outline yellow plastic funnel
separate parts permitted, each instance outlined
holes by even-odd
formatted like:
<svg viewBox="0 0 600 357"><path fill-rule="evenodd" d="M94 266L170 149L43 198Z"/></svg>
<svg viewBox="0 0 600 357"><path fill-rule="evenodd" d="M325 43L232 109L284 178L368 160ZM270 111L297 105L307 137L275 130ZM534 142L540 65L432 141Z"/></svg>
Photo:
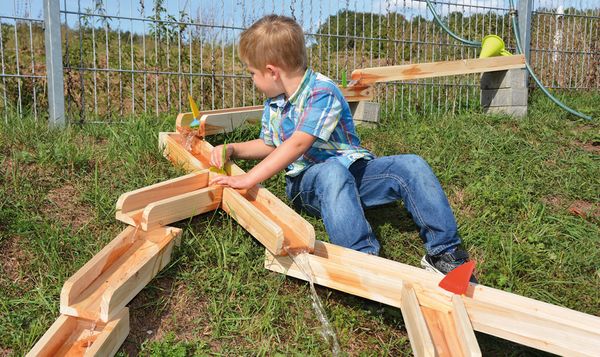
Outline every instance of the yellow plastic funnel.
<svg viewBox="0 0 600 357"><path fill-rule="evenodd" d="M485 58L497 56L509 56L513 54L505 50L505 45L503 41L499 36L495 35L488 35L483 38L482 42L482 46L479 58Z"/></svg>

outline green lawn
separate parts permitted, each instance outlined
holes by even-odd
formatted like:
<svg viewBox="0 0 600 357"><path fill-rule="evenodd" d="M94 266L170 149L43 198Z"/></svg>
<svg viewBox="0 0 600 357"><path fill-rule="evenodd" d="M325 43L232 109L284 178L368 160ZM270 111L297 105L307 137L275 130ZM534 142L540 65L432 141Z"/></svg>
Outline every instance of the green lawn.
<svg viewBox="0 0 600 357"><path fill-rule="evenodd" d="M438 175L454 209L466 247L476 259L480 283L600 316L600 126L597 119L589 123L569 117L542 97L533 96L529 117L523 119L467 113L457 116L410 116L400 120L398 113L384 113L380 127L359 129L365 145L379 155L414 153L424 156ZM63 283L125 227L114 219L115 202L122 193L183 174L162 157L157 146L157 132L174 130L174 116L163 119L136 117L126 124L73 126L63 131L51 131L30 119L10 118L10 124L0 123L0 355L24 355L59 315L59 294ZM328 354L328 347L320 335L320 325L310 307L309 287L304 282L263 269L264 248L221 210L174 225L184 229L182 244L167 267L130 303L131 331L119 354L166 355L179 356L212 354L245 355ZM327 289L317 288L344 351L351 355L411 355L409 343L400 310ZM370 211L368 215L382 243L382 256L417 266L423 251L416 229L401 204ZM483 355L519 355L539 352L478 333ZM596 118L600 117L600 93L566 97L571 104ZM213 144L255 138L257 127L210 139ZM264 183L273 192L285 200L282 174ZM307 217L314 225L319 239L327 240L322 223ZM254 163L241 163L245 169Z"/></svg>

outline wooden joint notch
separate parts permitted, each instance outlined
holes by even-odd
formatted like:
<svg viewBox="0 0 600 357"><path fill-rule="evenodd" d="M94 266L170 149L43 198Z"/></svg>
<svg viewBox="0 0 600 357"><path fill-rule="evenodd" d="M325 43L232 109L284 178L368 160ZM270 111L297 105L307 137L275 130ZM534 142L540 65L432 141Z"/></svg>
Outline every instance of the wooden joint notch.
<svg viewBox="0 0 600 357"><path fill-rule="evenodd" d="M111 320L105 323L64 315L60 315L58 318L29 352L26 357L84 356L114 356L129 333L129 313L128 308L123 308L120 312L115 315Z"/></svg>
<svg viewBox="0 0 600 357"><path fill-rule="evenodd" d="M161 227L148 232L144 232L130 225L65 282L61 292L60 310L62 314L88 319L94 321L98 320L106 322L115 317L136 294L163 268L169 263L174 246L179 245L181 230L173 227Z"/></svg>

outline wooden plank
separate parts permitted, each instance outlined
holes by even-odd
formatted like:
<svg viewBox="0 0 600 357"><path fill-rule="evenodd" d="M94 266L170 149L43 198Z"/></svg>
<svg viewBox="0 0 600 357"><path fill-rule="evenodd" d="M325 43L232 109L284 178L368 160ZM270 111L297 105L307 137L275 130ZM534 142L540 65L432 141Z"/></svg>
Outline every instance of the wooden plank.
<svg viewBox="0 0 600 357"><path fill-rule="evenodd" d="M395 81L408 80L474 73L497 71L525 67L525 59L523 55L514 55L512 56L502 56L478 59L468 59L452 61L445 61L426 63L410 64L394 66L377 67L360 69L353 71L351 77L360 85L370 85L375 83Z"/></svg>
<svg viewBox="0 0 600 357"><path fill-rule="evenodd" d="M600 318L523 297L507 296L512 294L493 289L487 288L484 294L471 298L463 297L472 325L475 330L555 354L569 356L597 356L600 349L600 334L597 329L600 325Z"/></svg>
<svg viewBox="0 0 600 357"><path fill-rule="evenodd" d="M472 357L481 357L482 355L472 326L462 299L460 295L454 295L452 298L453 310L452 316L454 320L456 330L463 356Z"/></svg>
<svg viewBox="0 0 600 357"><path fill-rule="evenodd" d="M266 189L261 185L257 185L252 188L240 193L253 205L282 229L284 234L284 239L283 248L295 250L307 250L311 253L314 249L315 237L314 227L295 211ZM214 147L207 141L202 141L195 144L194 152L198 152L198 156L209 157ZM225 170L232 175L238 175L246 173L231 160L225 166ZM287 254L284 250L281 254Z"/></svg>
<svg viewBox="0 0 600 357"><path fill-rule="evenodd" d="M413 352L414 355L418 357L423 356L435 356L436 354L435 348L426 323L420 308L420 306L415 292L410 285L404 284L401 295L402 299L401 309Z"/></svg>
<svg viewBox="0 0 600 357"><path fill-rule="evenodd" d="M49 357L62 356L114 356L125 339L129 332L129 316L128 309L124 308L111 320L107 323L98 322L65 315L61 315L29 352L27 356Z"/></svg>
<svg viewBox="0 0 600 357"><path fill-rule="evenodd" d="M270 251L277 255L286 254L283 250L283 245L284 239L283 234L283 230L262 212L249 202L237 191L226 186L223 190L222 201L222 209L232 217L263 245Z"/></svg>
<svg viewBox="0 0 600 357"><path fill-rule="evenodd" d="M600 349L600 317L594 316L481 285L471 284L466 296L462 298L473 327L476 330L549 352L563 355L584 356L594 356ZM390 280L389 285L405 283L412 284L421 306L440 313L441 322L450 329L456 329L454 318L450 314L454 307L451 301L453 295L438 287L440 276L412 266L355 251L316 240L315 245L314 257L320 257L321 270L327 270L327 266L332 263L341 266L348 267ZM290 263L283 257L277 257L266 268L302 279L293 269L286 270ZM359 295L382 303L393 305L393 299L382 296L373 289L370 297ZM325 287L328 280L322 280ZM454 346L461 346L458 340ZM311 263L315 260L311 254ZM369 282L362 283L368 287Z"/></svg>
<svg viewBox="0 0 600 357"><path fill-rule="evenodd" d="M55 356L55 352L59 350L70 337L73 331L77 326L77 318L61 314L29 352L26 356L31 357L37 356L44 357L51 357Z"/></svg>
<svg viewBox="0 0 600 357"><path fill-rule="evenodd" d="M351 264L337 264L317 255L309 254L305 257L311 267L313 283L324 286L357 296L384 303L399 308L401 307L401 293L403 284L402 281L390 280L385 276L377 274L372 271L362 269ZM307 277L303 269L297 266L294 261L290 256L275 256L266 249L265 258L265 268L277 272L303 280L308 281L309 277Z"/></svg>
<svg viewBox="0 0 600 357"><path fill-rule="evenodd" d="M119 198L116 204L116 219L131 225L137 225L141 223L142 211L148 204L182 194L197 190L206 187L208 184L209 170L203 170L198 172L194 172L177 178L165 181L122 194Z"/></svg>
<svg viewBox="0 0 600 357"><path fill-rule="evenodd" d="M313 253L315 242L315 234L314 227L295 211L268 190L258 185L243 194L246 199L268 217L283 230L284 239L283 246L285 250L298 251L306 250Z"/></svg>
<svg viewBox="0 0 600 357"><path fill-rule="evenodd" d="M138 237L139 231L134 227L127 227L114 239L72 276L67 280L63 286L60 297L61 305L71 305L94 280L114 265L117 260L130 249L134 242Z"/></svg>
<svg viewBox="0 0 600 357"><path fill-rule="evenodd" d="M141 222L141 228L145 231L147 231L200 214L214 210L220 207L222 192L222 187L205 187L200 189L167 198L148 204L143 212Z"/></svg>
<svg viewBox="0 0 600 357"><path fill-rule="evenodd" d="M116 209L122 211L126 212L143 208L153 202L174 196L204 188L208 185L208 170L203 170L195 172L179 177L161 182L125 193L120 196L116 204Z"/></svg>
<svg viewBox="0 0 600 357"><path fill-rule="evenodd" d="M264 110L264 106L260 105L256 106L237 107L205 111L200 112L200 117L197 119L200 120L203 115L211 115L233 113L251 113ZM194 118L192 112L187 112L179 114L176 120L176 131L181 132L182 128L188 127ZM214 124L210 121L207 121L207 130L206 134L209 135L209 129L211 124ZM217 126L213 128L218 131L223 129ZM240 125L244 123L242 122Z"/></svg>
<svg viewBox="0 0 600 357"><path fill-rule="evenodd" d="M133 227L128 227L89 261L65 283L61 292L61 300L60 309L61 313L93 320L100 320L106 322L116 315L170 260L173 247L179 244L181 230L173 227L162 227L146 233Z"/></svg>

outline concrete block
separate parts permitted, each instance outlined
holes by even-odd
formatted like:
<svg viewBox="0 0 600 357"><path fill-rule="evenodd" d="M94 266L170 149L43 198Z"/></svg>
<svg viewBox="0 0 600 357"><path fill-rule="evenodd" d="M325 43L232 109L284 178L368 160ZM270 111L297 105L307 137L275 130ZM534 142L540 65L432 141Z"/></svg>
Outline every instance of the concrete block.
<svg viewBox="0 0 600 357"><path fill-rule="evenodd" d="M357 124L361 122L368 123L366 122L375 124L379 122L379 118L380 104L375 102L365 101L361 101L357 102L349 103L352 113L354 121Z"/></svg>
<svg viewBox="0 0 600 357"><path fill-rule="evenodd" d="M489 107L512 106L527 106L527 100L528 92L527 88L509 88L507 89L499 89L481 90L481 103L482 107Z"/></svg>
<svg viewBox="0 0 600 357"><path fill-rule="evenodd" d="M527 106L506 106L502 107L483 107L485 113L498 114L506 114L515 117L521 118L527 116Z"/></svg>
<svg viewBox="0 0 600 357"><path fill-rule="evenodd" d="M482 90L491 89L514 88L512 89L520 88L524 88L526 85L527 72L526 69L510 69L512 70L489 72L483 73L481 77L480 83L480 87Z"/></svg>

